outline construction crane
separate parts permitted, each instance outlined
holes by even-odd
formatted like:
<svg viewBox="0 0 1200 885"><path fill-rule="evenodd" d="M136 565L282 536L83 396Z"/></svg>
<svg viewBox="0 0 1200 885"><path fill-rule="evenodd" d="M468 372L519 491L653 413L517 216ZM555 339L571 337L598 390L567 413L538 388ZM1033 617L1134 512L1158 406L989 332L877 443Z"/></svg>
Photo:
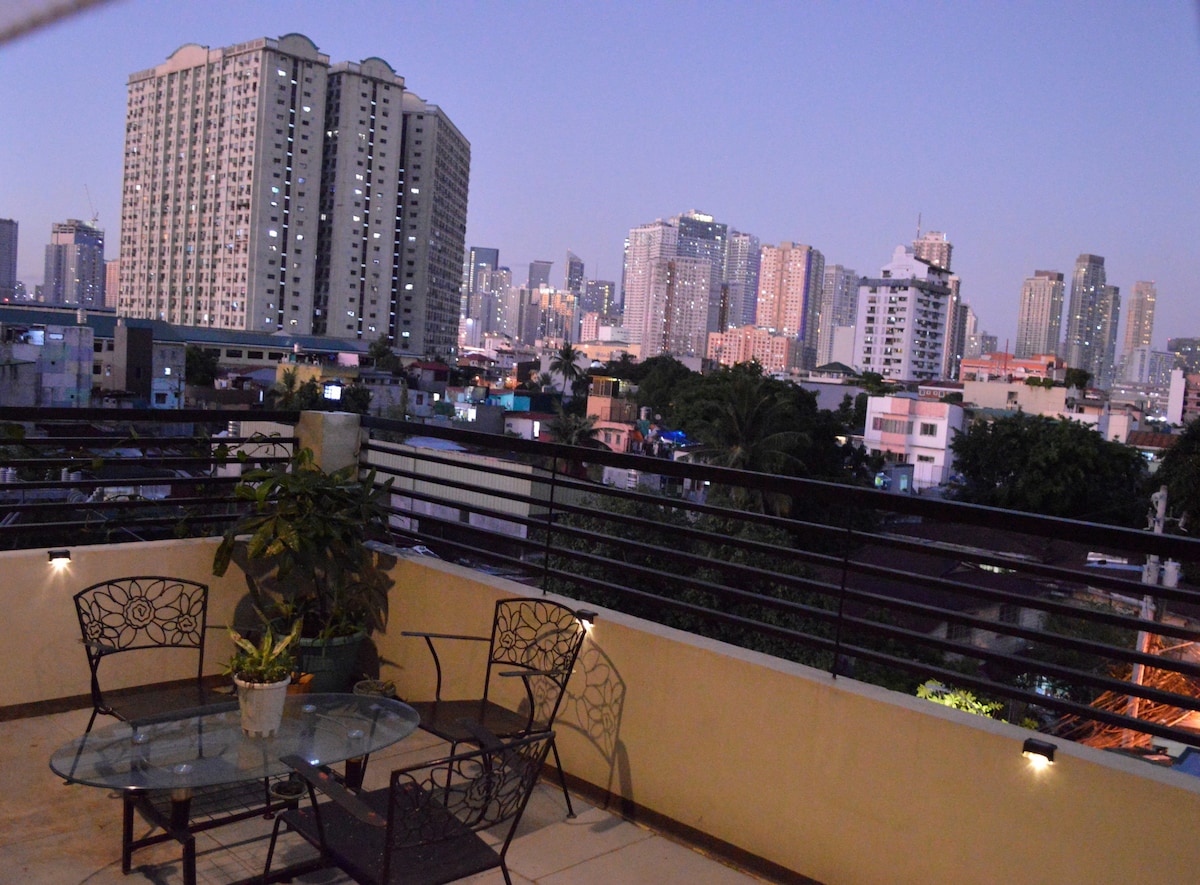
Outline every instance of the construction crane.
<svg viewBox="0 0 1200 885"><path fill-rule="evenodd" d="M85 182L85 194L89 204L89 208L92 213L90 224L91 227L96 227L98 220L98 214L95 209L92 199L90 195L90 191Z"/></svg>

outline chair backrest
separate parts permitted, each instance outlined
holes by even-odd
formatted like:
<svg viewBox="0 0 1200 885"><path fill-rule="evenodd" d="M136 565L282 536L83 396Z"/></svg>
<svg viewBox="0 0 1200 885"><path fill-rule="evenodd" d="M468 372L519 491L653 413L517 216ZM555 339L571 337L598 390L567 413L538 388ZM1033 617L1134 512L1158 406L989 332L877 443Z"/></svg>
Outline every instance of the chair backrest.
<svg viewBox="0 0 1200 885"><path fill-rule="evenodd" d="M144 648L180 648L197 650L197 678L202 677L207 612L208 586L193 581L159 576L132 576L114 579L89 586L75 594L74 601L83 640L94 679L100 660L107 655Z"/></svg>
<svg viewBox="0 0 1200 885"><path fill-rule="evenodd" d="M483 697L488 698L494 670L500 672L522 670L535 674L524 680L534 706L533 719L542 728L551 728L586 635L584 623L573 609L543 598L525 598L501 599L496 605Z"/></svg>
<svg viewBox="0 0 1200 885"><path fill-rule="evenodd" d="M508 823L503 842L495 853L502 859L535 785L554 736L552 731L534 734L394 771L391 776L387 829L389 850L384 855L390 857L394 850L461 839L467 832L476 832Z"/></svg>

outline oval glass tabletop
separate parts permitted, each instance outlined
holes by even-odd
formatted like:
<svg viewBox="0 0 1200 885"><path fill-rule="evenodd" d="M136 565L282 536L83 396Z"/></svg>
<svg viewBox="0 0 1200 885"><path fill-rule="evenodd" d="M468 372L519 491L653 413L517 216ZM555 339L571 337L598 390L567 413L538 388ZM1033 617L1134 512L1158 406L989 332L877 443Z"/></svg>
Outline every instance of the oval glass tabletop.
<svg viewBox="0 0 1200 885"><path fill-rule="evenodd" d="M316 766L361 757L404 739L417 728L419 716L409 705L384 697L347 694L300 694L288 696L280 730L271 738L249 737L242 733L237 701L133 722L118 722L95 730L59 748L50 759L50 768L68 781L119 789L187 789L283 775L289 770L278 758L295 752Z"/></svg>

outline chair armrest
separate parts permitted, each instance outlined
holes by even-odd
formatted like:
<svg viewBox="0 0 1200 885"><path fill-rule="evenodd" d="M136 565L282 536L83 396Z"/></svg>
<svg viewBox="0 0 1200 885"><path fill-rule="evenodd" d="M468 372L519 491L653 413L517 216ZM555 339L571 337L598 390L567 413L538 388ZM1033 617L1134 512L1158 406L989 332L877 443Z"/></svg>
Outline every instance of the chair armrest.
<svg viewBox="0 0 1200 885"><path fill-rule="evenodd" d="M525 678L531 676L553 676L558 671L526 669L517 671L506 671L498 672L496 675L504 677L518 677Z"/></svg>
<svg viewBox="0 0 1200 885"><path fill-rule="evenodd" d="M490 642L490 637L471 635L448 634L414 631L402 631L401 636L417 637L431 639L464 640Z"/></svg>
<svg viewBox="0 0 1200 885"><path fill-rule="evenodd" d="M290 754L279 758L300 776L309 786L325 794L336 804L361 822L374 827L385 827L387 822L385 817L378 814L338 782L328 773L312 765L298 755Z"/></svg>

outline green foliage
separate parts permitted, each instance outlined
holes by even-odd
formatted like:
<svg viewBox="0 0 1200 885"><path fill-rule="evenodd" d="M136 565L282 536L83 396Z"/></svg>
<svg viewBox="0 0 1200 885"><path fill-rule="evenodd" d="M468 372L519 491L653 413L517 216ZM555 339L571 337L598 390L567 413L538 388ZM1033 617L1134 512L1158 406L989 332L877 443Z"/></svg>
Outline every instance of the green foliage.
<svg viewBox="0 0 1200 885"><path fill-rule="evenodd" d="M916 696L958 710L995 719L995 713L1002 708L1003 702L980 700L970 691L945 686L935 681L928 681L917 687Z"/></svg>
<svg viewBox="0 0 1200 885"><path fill-rule="evenodd" d="M1092 375L1085 370L1077 368L1068 368L1065 373L1064 378L1065 387L1081 390L1086 390L1091 382Z"/></svg>
<svg viewBox="0 0 1200 885"><path fill-rule="evenodd" d="M268 623L257 645L230 627L229 634L235 645L235 651L225 665L223 672L227 675L233 675L245 682L269 684L283 681L292 673L295 666L294 658L290 651L291 644L299 638L302 624L297 620L286 635L276 641L274 632Z"/></svg>
<svg viewBox="0 0 1200 885"><path fill-rule="evenodd" d="M1200 419L1192 421L1175 443L1167 452L1152 479L1151 485L1156 489L1164 484L1168 491L1168 514L1176 520L1169 524L1182 530L1195 533L1197 524L1200 519Z"/></svg>
<svg viewBox="0 0 1200 885"><path fill-rule="evenodd" d="M355 464L329 474L319 467L310 448L298 451L289 464L248 471L234 490L238 499L251 503L251 511L226 531L214 557L213 572L220 577L234 561L244 571L253 603L274 624L303 620L303 636L327 638L385 626L390 578L380 567L366 541L388 538L388 503L392 479L376 489L374 471L362 479Z"/></svg>
<svg viewBox="0 0 1200 885"><path fill-rule="evenodd" d="M652 416L670 416L673 410L673 400L678 389L688 380L700 377L670 355L660 355L646 360L638 365L639 371L633 381L638 385L637 402L639 406L650 408Z"/></svg>
<svg viewBox="0 0 1200 885"><path fill-rule="evenodd" d="M586 377L586 372L578 366L577 361L579 353L570 342L565 342L549 363L551 372L559 375L562 380L561 392L565 394L569 386L574 393L577 382Z"/></svg>
<svg viewBox="0 0 1200 885"><path fill-rule="evenodd" d="M187 384L202 387L212 387L219 370L219 359L217 355L207 352L204 348L194 345L187 345L185 352L185 379Z"/></svg>
<svg viewBox="0 0 1200 885"><path fill-rule="evenodd" d="M1091 428L1072 421L1018 413L989 422L976 422L950 444L956 456L955 470L963 477L955 495L959 501L1089 521L1132 526L1144 520L1145 504L1140 496L1146 471L1144 460L1133 448L1105 440Z"/></svg>

